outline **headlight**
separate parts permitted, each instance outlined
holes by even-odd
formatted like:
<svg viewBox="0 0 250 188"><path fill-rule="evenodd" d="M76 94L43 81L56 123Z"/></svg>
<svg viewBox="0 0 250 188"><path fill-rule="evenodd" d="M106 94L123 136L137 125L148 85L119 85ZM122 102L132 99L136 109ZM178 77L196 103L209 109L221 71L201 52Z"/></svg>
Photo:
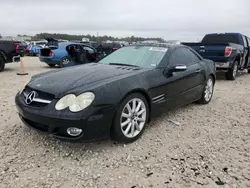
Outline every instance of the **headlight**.
<svg viewBox="0 0 250 188"><path fill-rule="evenodd" d="M71 112L78 112L88 107L93 101L95 97L95 95L91 92L86 92L81 94L78 96L73 95L75 94L70 94L63 97L57 102L55 106L56 110L62 110L68 107Z"/></svg>

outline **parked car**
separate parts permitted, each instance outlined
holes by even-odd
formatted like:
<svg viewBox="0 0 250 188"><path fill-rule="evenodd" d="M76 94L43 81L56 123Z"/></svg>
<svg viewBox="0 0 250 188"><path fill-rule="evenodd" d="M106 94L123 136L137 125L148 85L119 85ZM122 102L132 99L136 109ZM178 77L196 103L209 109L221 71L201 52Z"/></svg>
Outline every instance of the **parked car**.
<svg viewBox="0 0 250 188"><path fill-rule="evenodd" d="M75 65L79 64L83 64L97 61L97 56L95 48L91 46L81 43L68 42L64 43L58 43L58 48L44 48L40 50L40 61L45 63L49 65L51 67L58 65L61 67L66 67Z"/></svg>
<svg viewBox="0 0 250 188"><path fill-rule="evenodd" d="M30 45L30 47L29 45L27 50L28 52L28 56L35 56L39 55L40 51L41 48L42 50L42 47L37 45Z"/></svg>
<svg viewBox="0 0 250 188"><path fill-rule="evenodd" d="M18 41L6 40L0 40L0 52L1 52L5 55L6 59L6 63L12 62L14 56L19 56L17 55L24 56L24 48L20 45Z"/></svg>
<svg viewBox="0 0 250 188"><path fill-rule="evenodd" d="M108 55L120 48L122 47L121 44L117 43L103 43L102 46L102 50L104 54L104 56Z"/></svg>
<svg viewBox="0 0 250 188"><path fill-rule="evenodd" d="M7 59L4 53L0 51L0 72L2 72L3 71L5 67L5 63L7 62Z"/></svg>
<svg viewBox="0 0 250 188"><path fill-rule="evenodd" d="M25 50L27 47L28 46L26 42L24 41L17 41L18 45L19 43L19 48L23 48L24 53L25 51ZM24 55L24 54L25 53L21 54Z"/></svg>
<svg viewBox="0 0 250 188"><path fill-rule="evenodd" d="M202 43L181 43L191 47L199 53L203 57L207 59L213 60L216 64L217 72L226 72L226 78L229 80L235 80L238 70L248 69L248 73L250 73L250 39L246 36L242 34L238 33L214 33L205 35L201 42Z"/></svg>
<svg viewBox="0 0 250 188"><path fill-rule="evenodd" d="M39 74L33 77L23 90L18 93L15 98L15 102L22 121L29 126L58 138L72 140L92 140L109 137L111 135L114 140L125 142L131 142L139 138L145 128L146 123L154 117L168 110L194 102L198 102L202 104L208 104L212 99L215 80L215 65L213 61L204 59L191 48L181 45L164 45L160 46L156 44L148 45L134 45L121 48L102 59L97 63L91 63Z"/></svg>
<svg viewBox="0 0 250 188"><path fill-rule="evenodd" d="M45 41L33 41L33 43L32 41L26 49L26 53L27 52L29 56L36 56L40 54L40 49L44 48L47 44L49 42Z"/></svg>

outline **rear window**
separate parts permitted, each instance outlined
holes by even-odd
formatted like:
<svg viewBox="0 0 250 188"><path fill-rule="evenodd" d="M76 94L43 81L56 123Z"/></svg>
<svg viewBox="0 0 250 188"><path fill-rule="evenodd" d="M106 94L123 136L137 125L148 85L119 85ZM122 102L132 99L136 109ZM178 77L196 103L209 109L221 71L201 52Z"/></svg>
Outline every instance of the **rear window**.
<svg viewBox="0 0 250 188"><path fill-rule="evenodd" d="M204 43L208 44L211 43L232 43L241 44L241 42L239 40L238 35L232 34L215 34L211 35L206 35L201 42Z"/></svg>

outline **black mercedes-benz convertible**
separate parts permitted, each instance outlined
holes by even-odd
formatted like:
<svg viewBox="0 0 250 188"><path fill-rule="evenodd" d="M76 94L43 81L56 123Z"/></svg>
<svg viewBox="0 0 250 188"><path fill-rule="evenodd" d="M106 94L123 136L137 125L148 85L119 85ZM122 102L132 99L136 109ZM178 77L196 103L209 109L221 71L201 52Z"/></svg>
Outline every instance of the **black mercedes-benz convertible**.
<svg viewBox="0 0 250 188"><path fill-rule="evenodd" d="M102 59L97 63L90 63L48 72L33 76L32 78L22 91L18 92L15 98L15 102L21 119L26 125L61 139L87 141L105 138L110 136L115 140L126 142L131 142L139 138L143 132L147 123L154 117L173 108L180 107L195 102L206 104L210 102L212 98L215 81L215 67L214 62L204 59L192 49L184 45L166 44L138 44L121 48Z"/></svg>

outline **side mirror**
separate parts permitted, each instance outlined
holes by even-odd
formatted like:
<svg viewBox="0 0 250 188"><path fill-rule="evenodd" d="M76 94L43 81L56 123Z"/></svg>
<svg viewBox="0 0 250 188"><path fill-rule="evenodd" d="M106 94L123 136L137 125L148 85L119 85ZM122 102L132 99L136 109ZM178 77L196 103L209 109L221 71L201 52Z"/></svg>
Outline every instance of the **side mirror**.
<svg viewBox="0 0 250 188"><path fill-rule="evenodd" d="M181 65L176 65L172 67L171 66L168 70L168 73L178 72L182 72L187 70L187 66L185 65L179 64Z"/></svg>

